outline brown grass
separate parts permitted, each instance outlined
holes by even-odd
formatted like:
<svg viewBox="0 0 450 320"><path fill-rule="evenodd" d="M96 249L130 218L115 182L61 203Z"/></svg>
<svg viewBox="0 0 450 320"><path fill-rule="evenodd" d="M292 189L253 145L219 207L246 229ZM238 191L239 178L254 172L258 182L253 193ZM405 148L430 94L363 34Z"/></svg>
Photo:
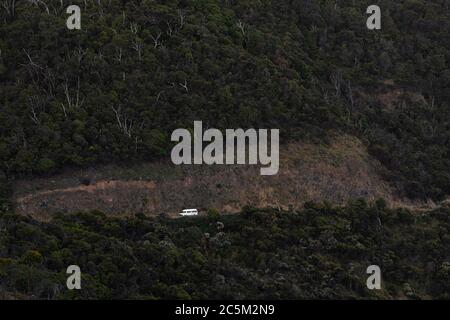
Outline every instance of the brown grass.
<svg viewBox="0 0 450 320"><path fill-rule="evenodd" d="M121 173L115 177L113 170L102 168L82 172L76 171L45 179L18 181L15 186L15 200L18 212L44 219L55 213L97 209L112 215L126 215L138 212L153 215L163 212L175 216L182 208L215 208L224 213L238 212L245 204L260 207L298 208L306 201L326 201L339 205L355 198L366 198L369 202L383 196L392 205L414 206L418 205L398 197L396 192L382 177L383 167L368 155L362 143L356 138L349 136L339 136L329 146L301 143L295 143L284 146L280 151L280 172L274 176L260 176L258 166L190 166L182 168L162 163L140 165L133 173L145 172L153 178L125 179ZM80 175L94 180L90 186L82 185L79 180Z"/></svg>

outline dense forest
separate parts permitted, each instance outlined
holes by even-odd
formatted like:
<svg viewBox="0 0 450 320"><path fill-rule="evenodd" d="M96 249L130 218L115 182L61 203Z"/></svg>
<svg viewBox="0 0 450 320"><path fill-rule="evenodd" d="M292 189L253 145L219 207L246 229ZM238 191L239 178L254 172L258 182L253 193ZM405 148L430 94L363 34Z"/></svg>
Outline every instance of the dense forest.
<svg viewBox="0 0 450 320"><path fill-rule="evenodd" d="M373 2L344 0L301 1L168 0L52 1L2 0L0 8L0 172L9 179L30 174L49 174L68 166L86 166L105 162L150 160L167 156L171 147L170 134L175 128L191 128L194 120L202 120L208 127L227 128L281 128L283 141L310 140L325 143L330 130L357 135L366 143L371 153L390 169L390 180L408 197L442 199L450 190L449 159L450 5L448 0L377 1L382 10L382 30L368 30L366 8ZM384 108L375 97L378 90L394 90L385 83L393 83L404 92L393 108ZM80 4L82 15L82 30L69 30L66 26L68 4ZM413 99L408 91L421 98Z"/></svg>
<svg viewBox="0 0 450 320"><path fill-rule="evenodd" d="M138 212L119 219L97 211L60 214L45 222L17 214L11 200L11 184L18 178L53 175L68 167L84 168L106 163L132 163L167 158L173 145L169 137L176 128L192 128L194 120L200 120L209 128L280 128L282 142L303 141L327 145L332 134L356 136L387 170L386 177L401 195L420 200L444 200L450 193L450 0L377 0L382 12L382 30L368 30L366 9L374 1L358 0L107 0L41 0L0 0L0 299L69 299L73 298L110 299L296 299L307 298L330 299L450 299L450 206L444 205L424 212L390 208L383 199L371 204L357 199L342 207L307 202L302 210L243 208L239 215L222 215L210 209L204 217L170 219L162 214L151 218ZM66 290L66 267L75 263L81 267L83 290ZM383 290L368 290L366 268L373 264L382 267ZM81 30L68 30L66 8L73 3L81 7Z"/></svg>
<svg viewBox="0 0 450 320"><path fill-rule="evenodd" d="M99 212L59 215L49 222L39 222L7 213L0 216L0 279L0 298L71 299L75 298L106 299L328 299L450 299L450 208L446 207L418 215L403 209L389 210L380 199L375 205L369 206L363 201L355 201L346 207L334 208L329 205L306 204L303 210L296 212L281 212L272 209L260 210L245 208L240 215L219 216L212 209L206 217L171 219L162 217L149 218L141 214L125 219L115 219ZM80 266L82 273L82 290L69 291L66 287L66 267L75 263ZM382 269L382 290L368 290L366 286L366 268L374 263Z"/></svg>

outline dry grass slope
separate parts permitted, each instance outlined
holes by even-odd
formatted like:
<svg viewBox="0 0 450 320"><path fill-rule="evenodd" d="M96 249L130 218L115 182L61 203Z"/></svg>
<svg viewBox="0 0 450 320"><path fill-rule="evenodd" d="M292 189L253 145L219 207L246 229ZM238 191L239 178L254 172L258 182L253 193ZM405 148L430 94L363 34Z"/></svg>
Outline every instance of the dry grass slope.
<svg viewBox="0 0 450 320"><path fill-rule="evenodd" d="M18 212L38 218L44 219L55 213L97 209L112 215L122 215L140 212L150 215L165 213L175 216L182 208L191 207L204 209L215 208L224 213L236 213L245 205L261 207L297 208L307 201L327 201L334 204L343 204L353 198L366 198L369 202L383 196L391 205L414 206L418 205L398 198L395 191L382 177L383 167L369 156L363 144L356 137L346 136L337 136L329 146L301 143L294 143L281 147L280 171L276 176L259 176L259 166L189 166L182 168L165 163L142 164L138 167L125 169L108 167L99 168L93 170L64 173L58 176L17 182L15 188L15 199ZM82 175L92 181L90 185L84 185L79 182Z"/></svg>

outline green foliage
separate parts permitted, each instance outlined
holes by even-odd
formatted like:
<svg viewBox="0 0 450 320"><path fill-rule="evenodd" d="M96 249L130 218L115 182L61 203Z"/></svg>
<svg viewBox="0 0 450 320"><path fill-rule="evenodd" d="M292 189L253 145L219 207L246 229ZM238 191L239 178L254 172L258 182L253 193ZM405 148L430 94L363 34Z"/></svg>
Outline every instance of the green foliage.
<svg viewBox="0 0 450 320"><path fill-rule="evenodd" d="M218 210L213 208L211 208L207 210L207 216L212 220L217 220L220 216L220 214Z"/></svg>
<svg viewBox="0 0 450 320"><path fill-rule="evenodd" d="M365 26L368 1L216 1L111 1L78 3L82 6L82 31L67 30L65 9L58 1L47 4L18 1L14 13L0 10L0 97L0 167L11 177L32 174L47 174L66 166L87 166L103 162L157 159L168 155L171 147L170 134L176 128L191 127L194 120L201 120L216 128L257 127L282 128L282 141L293 139L310 139L322 141L330 130L358 135L367 143L370 152L392 171L391 180L410 197L440 199L450 192L449 127L450 114L449 97L450 22L446 1L381 1L383 27L380 32L369 31ZM424 99L412 101L405 96L394 108L385 108L371 94L380 90L398 90L380 85L386 79L392 79L406 91L420 94Z"/></svg>
<svg viewBox="0 0 450 320"><path fill-rule="evenodd" d="M42 261L42 256L38 251L34 250L29 250L22 256L21 261L23 263L29 265L39 265Z"/></svg>
<svg viewBox="0 0 450 320"><path fill-rule="evenodd" d="M282 212L272 209L262 210L246 207L247 214L221 216L220 223L202 216L191 219L164 219L141 217L132 217L124 219L111 218L97 212L55 216L51 221L43 223L15 215L1 216L0 223L5 228L0 239L0 286L13 297L30 297L46 299L249 299L362 298L366 299L391 298L448 298L450 294L450 236L450 211L445 207L428 212L415 213L402 209L387 209L380 199L375 206L357 200L345 207L335 208L326 204L309 204L301 211ZM380 292L366 289L366 268L373 264L380 265L382 272L383 288ZM68 291L65 286L67 265L78 264L82 272L82 290Z"/></svg>

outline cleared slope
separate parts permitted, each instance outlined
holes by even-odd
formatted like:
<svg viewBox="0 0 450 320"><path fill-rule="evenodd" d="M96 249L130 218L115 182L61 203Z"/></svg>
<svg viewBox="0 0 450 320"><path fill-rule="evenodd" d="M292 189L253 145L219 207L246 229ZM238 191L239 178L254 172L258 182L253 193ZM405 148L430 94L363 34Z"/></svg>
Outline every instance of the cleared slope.
<svg viewBox="0 0 450 320"><path fill-rule="evenodd" d="M307 201L328 201L334 204L342 204L353 198L364 198L370 201L382 196L392 205L412 206L417 205L398 197L396 191L381 177L385 170L378 162L370 157L362 143L357 139L348 135L335 138L328 146L302 143L289 144L281 147L280 170L277 176L259 176L259 166L194 166L176 167L166 162L143 164L129 168L107 167L85 171L73 171L50 178L18 181L15 186L15 202L20 213L43 218L54 212L68 212L97 209L110 214L130 214L141 212L150 215L164 213L174 215L182 209L188 207L204 209L214 208L224 213L236 213L245 205L261 207L297 208ZM83 185L80 180L89 181L90 185Z"/></svg>

